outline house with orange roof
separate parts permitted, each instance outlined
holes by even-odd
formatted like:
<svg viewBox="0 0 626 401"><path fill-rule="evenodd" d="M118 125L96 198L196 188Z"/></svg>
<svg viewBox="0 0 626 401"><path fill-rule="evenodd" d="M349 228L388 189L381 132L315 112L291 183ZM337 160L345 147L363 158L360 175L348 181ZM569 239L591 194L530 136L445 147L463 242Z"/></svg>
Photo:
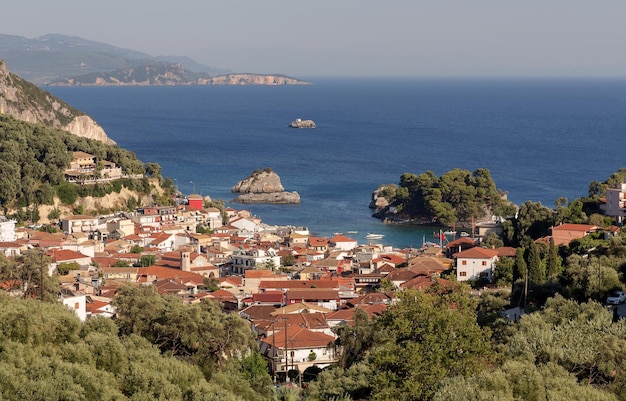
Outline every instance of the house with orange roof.
<svg viewBox="0 0 626 401"><path fill-rule="evenodd" d="M518 249L511 247L503 246L495 249L498 253L498 257L501 259L506 257L515 258L517 250Z"/></svg>
<svg viewBox="0 0 626 401"><path fill-rule="evenodd" d="M328 248L328 239L321 237L308 237L307 242L307 246L311 249L322 254L326 252Z"/></svg>
<svg viewBox="0 0 626 401"><path fill-rule="evenodd" d="M449 259L438 257L420 255L410 260L407 268L412 271L424 274L425 275L438 275L452 268L453 261Z"/></svg>
<svg viewBox="0 0 626 401"><path fill-rule="evenodd" d="M20 243L16 242L0 242L0 253L4 254L7 257L16 257L21 255L22 251L22 246Z"/></svg>
<svg viewBox="0 0 626 401"><path fill-rule="evenodd" d="M152 248L156 248L160 252L167 252L171 251L175 249L175 235L162 232L158 232L151 235L145 239L144 244Z"/></svg>
<svg viewBox="0 0 626 401"><path fill-rule="evenodd" d="M138 281L144 283L152 283L159 280L171 278L183 280L184 284L189 286L192 285L196 287L203 285L204 281L204 276L191 272L167 267L155 266L150 266L146 267L138 268Z"/></svg>
<svg viewBox="0 0 626 401"><path fill-rule="evenodd" d="M278 318L284 315L289 314L312 313L316 312L325 314L333 312L332 310L318 305L305 303L298 303L294 304L290 304L280 308L276 308L270 315L273 317Z"/></svg>
<svg viewBox="0 0 626 401"><path fill-rule="evenodd" d="M261 293L256 293L252 294L252 304L262 305L285 306L286 302L285 292L274 290L276 291L268 291Z"/></svg>
<svg viewBox="0 0 626 401"><path fill-rule="evenodd" d="M287 327L294 326L303 327L313 331L319 332L334 336L332 331L326 320L326 313L314 312L306 312L302 313L296 313L266 316L262 319L251 319L251 328L256 333L258 338L265 338L278 332L285 329L285 324ZM248 316L247 314L241 313L242 317Z"/></svg>
<svg viewBox="0 0 626 401"><path fill-rule="evenodd" d="M327 271L341 273L340 268L343 263L343 258L337 259L338 258L327 257L327 258L320 260L311 261L311 265L320 269L324 271Z"/></svg>
<svg viewBox="0 0 626 401"><path fill-rule="evenodd" d="M337 250L348 251L352 250L358 246L358 242L353 239L343 235L336 235L329 240L329 247Z"/></svg>
<svg viewBox="0 0 626 401"><path fill-rule="evenodd" d="M242 317L250 322L259 321L269 321L274 318L270 315L277 309L273 305L253 304L242 309L239 313Z"/></svg>
<svg viewBox="0 0 626 401"><path fill-rule="evenodd" d="M185 285L183 281L179 279L170 278L166 279L158 280L151 284L156 288L158 293L162 295L174 295L172 296L183 295L189 293L189 288Z"/></svg>
<svg viewBox="0 0 626 401"><path fill-rule="evenodd" d="M285 281L290 279L286 274L278 274L271 270L267 269L254 269L252 270L246 270L244 273L244 292L250 294L258 293L260 284L263 280L280 281Z"/></svg>
<svg viewBox="0 0 626 401"><path fill-rule="evenodd" d="M331 280L325 279L327 280L262 280L259 285L259 292L264 292L270 290L275 290L286 291L292 289L319 288L339 290L339 281L336 279Z"/></svg>
<svg viewBox="0 0 626 401"><path fill-rule="evenodd" d="M110 301L104 301L91 296L87 296L86 301L86 308L87 318L96 317L108 317L110 318L116 316L116 311L114 306L112 306Z"/></svg>
<svg viewBox="0 0 626 401"><path fill-rule="evenodd" d="M154 266L159 266L168 267L173 269L177 269L189 272L193 272L208 277L214 277L216 278L220 276L219 268L209 262L205 256L189 249L184 249L180 251L167 252L160 255L160 259L155 262Z"/></svg>
<svg viewBox="0 0 626 401"><path fill-rule="evenodd" d="M582 238L590 234L599 230L598 226L586 224L580 224L564 223L557 226L551 227L551 235L556 246L563 245L568 245L572 240Z"/></svg>
<svg viewBox="0 0 626 401"><path fill-rule="evenodd" d="M70 250L58 249L51 249L46 251L46 255L50 257L52 261L49 267L49 274L52 274L58 265L63 264L72 263L76 263L81 266L86 266L90 265L91 261L91 257L75 251Z"/></svg>
<svg viewBox="0 0 626 401"><path fill-rule="evenodd" d="M364 311L370 320L381 315L386 311L388 305L383 303L376 303L374 304L364 304L354 307L341 308L326 315L326 320L329 326L332 328L339 326L354 326L354 315L357 309Z"/></svg>
<svg viewBox="0 0 626 401"><path fill-rule="evenodd" d="M241 303L238 297L232 293L228 291L220 289L213 292L208 293L203 297L206 299L211 299L218 302L222 304L222 309L226 311L232 311L239 310Z"/></svg>
<svg viewBox="0 0 626 401"><path fill-rule="evenodd" d="M464 237L452 241L446 244L445 251L446 257L451 257L456 253L478 246L477 245L476 241L470 238Z"/></svg>
<svg viewBox="0 0 626 401"><path fill-rule="evenodd" d="M261 340L260 352L266 359L273 373L276 374L281 372L286 374L288 370L297 370L302 372L307 368L314 365L324 368L336 362L337 359L334 351L334 347L330 346L334 341L335 337L324 333L313 331L303 327L295 326L288 326L288 327L266 338Z"/></svg>
<svg viewBox="0 0 626 401"><path fill-rule="evenodd" d="M484 278L491 281L495 264L499 260L497 250L479 247L475 247L455 254L454 256L456 260L456 275L458 281L476 280L480 278Z"/></svg>
<svg viewBox="0 0 626 401"><path fill-rule="evenodd" d="M447 280L431 276L419 275L412 279L401 284L400 287L402 289L411 289L424 290L433 286L436 283L447 284L451 283Z"/></svg>
<svg viewBox="0 0 626 401"><path fill-rule="evenodd" d="M313 304L332 310L337 310L339 303L340 305L341 300L339 296L339 290L335 289L313 288L309 288L301 289L298 288L294 289L290 289L285 292L288 306L289 305L300 303Z"/></svg>

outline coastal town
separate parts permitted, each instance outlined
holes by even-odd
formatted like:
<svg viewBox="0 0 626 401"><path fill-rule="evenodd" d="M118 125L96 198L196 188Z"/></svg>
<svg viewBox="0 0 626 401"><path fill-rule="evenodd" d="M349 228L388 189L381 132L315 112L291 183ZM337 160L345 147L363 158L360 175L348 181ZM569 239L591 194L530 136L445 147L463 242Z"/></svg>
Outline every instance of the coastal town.
<svg viewBox="0 0 626 401"><path fill-rule="evenodd" d="M382 314L394 301L398 291L406 289L423 290L438 282L492 280L496 262L505 258L515 258L516 249L510 247L488 248L479 246L482 239L491 233L501 234L502 223L478 224L470 234L443 241L445 235L417 249L397 249L384 245L382 236L372 236L364 244L339 232L330 238L312 236L307 227L270 226L244 209L207 207L202 196L193 194L177 198L171 205L139 207L133 211L101 216L69 215L58 219L58 233L31 227L16 227L16 221L4 218L0 222L0 251L7 257L18 257L31 249L40 249L51 261L45 268L48 275L61 274L60 300L84 321L96 316L115 317L116 313L112 300L121 285L154 286L159 293L177 297L184 305L210 300L218 302L224 311L240 314L246 320L258 339L261 352L274 376L289 380L288 371L303 372L312 367L324 368L336 362L337 352L333 346L337 326L353 324L354 311L358 308L372 317ZM563 224L552 228L552 240L561 246L602 229L588 224ZM610 209L622 205L626 186L608 192ZM17 294L24 289L21 283L6 281L0 284L4 290ZM209 228L204 233L198 227Z"/></svg>

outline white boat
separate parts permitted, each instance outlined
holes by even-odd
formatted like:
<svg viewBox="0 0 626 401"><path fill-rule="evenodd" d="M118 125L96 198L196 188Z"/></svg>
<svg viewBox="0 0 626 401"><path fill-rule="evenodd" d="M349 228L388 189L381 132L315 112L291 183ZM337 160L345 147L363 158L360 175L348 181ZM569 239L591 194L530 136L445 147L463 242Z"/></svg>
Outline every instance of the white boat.
<svg viewBox="0 0 626 401"><path fill-rule="evenodd" d="M460 233L460 236L463 237L468 237L471 235L468 233L463 231L463 232Z"/></svg>
<svg viewBox="0 0 626 401"><path fill-rule="evenodd" d="M381 239L385 236L382 234L369 233L364 237L367 239Z"/></svg>

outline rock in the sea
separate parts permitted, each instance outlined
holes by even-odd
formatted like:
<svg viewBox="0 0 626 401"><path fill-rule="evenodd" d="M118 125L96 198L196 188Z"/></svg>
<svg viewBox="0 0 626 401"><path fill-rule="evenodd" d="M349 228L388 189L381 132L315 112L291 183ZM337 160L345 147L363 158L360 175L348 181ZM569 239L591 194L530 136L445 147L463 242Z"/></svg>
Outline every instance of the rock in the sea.
<svg viewBox="0 0 626 401"><path fill-rule="evenodd" d="M316 126L314 121L310 120L306 120L296 119L297 120L291 122L289 126L289 127L294 128L315 128Z"/></svg>
<svg viewBox="0 0 626 401"><path fill-rule="evenodd" d="M262 193L283 192L284 190L279 177L271 168L267 168L264 170L256 170L247 178L238 182L235 186L232 187L231 192L238 193Z"/></svg>
<svg viewBox="0 0 626 401"><path fill-rule="evenodd" d="M238 182L235 186L232 187L231 192L236 193L241 193L232 201L242 203L262 203L285 204L293 204L300 203L300 195L296 192L286 192L281 184L280 177L274 172L269 167L264 170L256 170L247 178Z"/></svg>

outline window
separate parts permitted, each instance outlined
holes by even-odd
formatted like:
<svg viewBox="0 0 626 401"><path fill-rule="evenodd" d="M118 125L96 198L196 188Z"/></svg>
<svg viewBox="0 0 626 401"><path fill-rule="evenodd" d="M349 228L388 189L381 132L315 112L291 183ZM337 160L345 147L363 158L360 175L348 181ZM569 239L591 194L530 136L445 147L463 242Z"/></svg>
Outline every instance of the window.
<svg viewBox="0 0 626 401"><path fill-rule="evenodd" d="M487 264L487 262L486 261L482 261L482 266L486 266Z"/></svg>
<svg viewBox="0 0 626 401"><path fill-rule="evenodd" d="M468 276L467 275L467 272L463 271L461 271L460 273L459 271L459 276L464 277Z"/></svg>
<svg viewBox="0 0 626 401"><path fill-rule="evenodd" d="M467 260L462 260L461 264L464 266L467 265Z"/></svg>
<svg viewBox="0 0 626 401"><path fill-rule="evenodd" d="M74 307L75 310L77 310L81 307L80 306L79 302L75 302Z"/></svg>

